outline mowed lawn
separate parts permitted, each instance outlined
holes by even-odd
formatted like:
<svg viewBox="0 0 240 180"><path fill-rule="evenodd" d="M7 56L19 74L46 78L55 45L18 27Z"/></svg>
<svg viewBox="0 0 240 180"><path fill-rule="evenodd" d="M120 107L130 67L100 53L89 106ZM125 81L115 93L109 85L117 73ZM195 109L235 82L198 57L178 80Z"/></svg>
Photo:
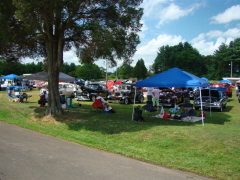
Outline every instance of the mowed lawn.
<svg viewBox="0 0 240 180"><path fill-rule="evenodd" d="M110 114L95 112L91 106L92 102L88 101L81 101L82 106L78 107L77 101L73 100L73 103L77 108L69 108L63 116L56 118L44 116L46 107L38 107L39 91L35 90L26 92L32 95L28 103L21 103L9 102L6 91L0 91L0 120L12 124L16 125L70 141L84 145L127 156L156 164L199 174L208 177L230 180L240 180L240 103L238 103L234 90L233 97L229 99L228 106L222 112L212 111L213 112L206 111L206 117L204 127L201 121L192 123L192 122L173 121L149 117L147 112L143 112L144 119L144 123L132 121L132 117L133 105L127 105L111 103L111 106L118 112ZM136 104L142 106L145 104Z"/></svg>

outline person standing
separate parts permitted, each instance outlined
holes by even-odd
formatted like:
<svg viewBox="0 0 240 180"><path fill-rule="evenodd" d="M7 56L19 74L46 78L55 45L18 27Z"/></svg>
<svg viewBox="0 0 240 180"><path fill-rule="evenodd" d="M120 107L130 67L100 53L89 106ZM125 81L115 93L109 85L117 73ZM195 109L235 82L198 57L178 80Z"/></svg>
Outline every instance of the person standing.
<svg viewBox="0 0 240 180"><path fill-rule="evenodd" d="M75 98L77 96L78 84L77 86L76 81L74 81L73 87L73 91Z"/></svg>
<svg viewBox="0 0 240 180"><path fill-rule="evenodd" d="M183 94L184 100L184 104L190 103L190 99L189 92L190 92L188 88L186 88L185 90L184 88Z"/></svg>
<svg viewBox="0 0 240 180"><path fill-rule="evenodd" d="M155 89L152 87L147 87L147 101L152 101L152 91Z"/></svg>
<svg viewBox="0 0 240 180"><path fill-rule="evenodd" d="M88 86L89 82L87 79L85 82L85 86Z"/></svg>
<svg viewBox="0 0 240 180"><path fill-rule="evenodd" d="M156 106L159 108L159 100L160 92L161 92L159 88L157 87L155 87L152 92L152 97L153 107Z"/></svg>

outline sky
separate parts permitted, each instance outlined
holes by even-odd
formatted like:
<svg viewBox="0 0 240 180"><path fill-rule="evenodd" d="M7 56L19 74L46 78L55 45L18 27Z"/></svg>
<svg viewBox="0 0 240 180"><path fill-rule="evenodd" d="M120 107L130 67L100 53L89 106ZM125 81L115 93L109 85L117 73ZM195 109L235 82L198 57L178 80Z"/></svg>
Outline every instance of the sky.
<svg viewBox="0 0 240 180"><path fill-rule="evenodd" d="M137 46L137 50L133 58L134 62L130 65L134 67L137 61L142 58L144 61L147 68L153 64L159 48L166 45L173 46L178 44L181 42L188 42L203 55L212 55L222 43L227 44L237 38L240 38L240 0L144 0L140 7L144 8L144 14L141 20L143 25L139 35L141 43ZM78 60L73 51L64 52L64 62L79 64ZM102 67L106 67L105 60L100 60L95 63ZM122 65L122 61L118 61L118 66ZM110 71L115 71L116 67L109 70ZM25 62L26 63L32 60L26 59Z"/></svg>

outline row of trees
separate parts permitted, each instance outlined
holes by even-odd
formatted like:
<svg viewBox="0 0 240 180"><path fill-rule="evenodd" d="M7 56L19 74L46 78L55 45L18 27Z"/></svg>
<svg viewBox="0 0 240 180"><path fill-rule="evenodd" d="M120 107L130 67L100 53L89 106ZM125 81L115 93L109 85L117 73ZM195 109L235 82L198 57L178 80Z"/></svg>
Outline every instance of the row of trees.
<svg viewBox="0 0 240 180"><path fill-rule="evenodd" d="M66 62L61 67L60 71L74 77L85 79L102 79L106 77L106 69L95 64L89 63L81 65L76 66L74 63L70 63L70 64ZM129 64L126 63L121 66L117 68L115 72L108 72L108 79L127 79L132 78L143 79L149 76L148 71L144 63L144 59L140 59L137 63L135 67L133 67ZM0 75L5 75L14 73L18 75L29 74L31 74L45 70L45 65L43 62L31 63L22 64L18 62L11 62L4 60L5 61L0 61Z"/></svg>
<svg viewBox="0 0 240 180"><path fill-rule="evenodd" d="M205 56L200 54L197 49L193 48L188 42L182 43L178 43L180 44L174 46L170 46L166 45L159 48L157 56L151 68L154 73L155 74L159 73L174 67L177 67L186 71L194 74L200 77L205 77L209 79L222 79L222 77L240 77L240 38L231 41L229 45L223 44L215 51L213 55Z"/></svg>
<svg viewBox="0 0 240 180"><path fill-rule="evenodd" d="M164 71L174 67L177 67L184 70L194 74L200 77L206 77L209 79L221 79L228 76L239 77L240 75L240 38L231 42L229 45L223 44L215 51L213 55L205 56L202 55L194 48L187 42L183 43L173 46L163 46L159 48L158 54L152 65L149 70L146 67L143 59L138 60L135 66L133 67L130 62L124 64L117 68L115 72L108 72L108 79L115 79L117 78L122 79L126 79L131 78L144 79L150 76ZM106 77L106 69L97 65L92 63L88 63L81 65L77 66L73 63L69 64L64 62L60 71L65 73L71 76L86 79L101 79ZM44 62L22 64L17 62L7 61L0 61L0 74L4 75L9 74L17 71L19 75L25 73L33 73L41 71L44 69Z"/></svg>

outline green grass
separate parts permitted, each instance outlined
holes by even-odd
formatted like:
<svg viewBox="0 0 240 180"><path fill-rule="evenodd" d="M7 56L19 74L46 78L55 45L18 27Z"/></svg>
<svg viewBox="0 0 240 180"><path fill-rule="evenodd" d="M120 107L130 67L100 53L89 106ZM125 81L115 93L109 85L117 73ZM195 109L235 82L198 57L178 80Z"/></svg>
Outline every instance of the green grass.
<svg viewBox="0 0 240 180"><path fill-rule="evenodd" d="M228 107L222 112L213 111L210 117L210 112L206 110L207 116L203 127L201 121L193 123L189 122L173 121L148 117L144 111L143 115L146 122L143 123L132 121L132 105L110 104L118 112L114 114L108 114L95 112L91 106L92 102L82 101L82 107L78 108L69 108L70 112L66 112L62 117L55 118L49 117L44 117L45 108L38 107L37 101L39 97L38 95L39 91L35 90L27 93L34 95L29 99L29 103L18 103L8 102L7 93L2 91L0 93L0 120L12 124L16 125L73 142L115 153L169 167L199 174L205 176L219 179L234 180L240 179L240 131L239 104L235 95L229 100ZM78 103L73 99L75 105Z"/></svg>

